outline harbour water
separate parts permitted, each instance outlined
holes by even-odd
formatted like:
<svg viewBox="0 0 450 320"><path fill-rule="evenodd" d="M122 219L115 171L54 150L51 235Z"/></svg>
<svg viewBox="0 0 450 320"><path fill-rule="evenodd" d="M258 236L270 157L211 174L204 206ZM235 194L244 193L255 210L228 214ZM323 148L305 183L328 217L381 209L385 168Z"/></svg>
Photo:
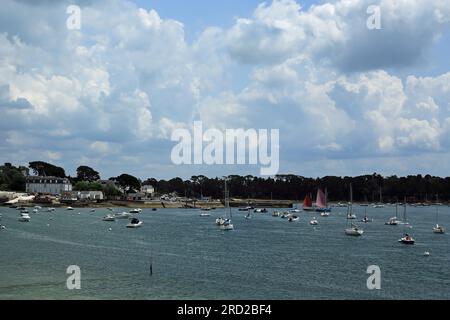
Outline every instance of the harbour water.
<svg viewBox="0 0 450 320"><path fill-rule="evenodd" d="M127 219L104 223L101 218L111 212L102 208L91 214L90 209L77 209L70 211L59 209L52 213L41 211L31 215L31 223L18 222L18 210L0 207L3 217L1 223L7 228L0 231L0 299L254 299L258 300L287 299L450 299L450 262L449 235L433 234L432 230L435 223L435 207L408 208L408 218L413 228L407 230L417 241L416 246L406 246L397 242L403 233L404 226L384 226L385 222L396 214L394 206L379 209L368 208L368 216L375 219L373 223L357 223L365 229L365 234L359 238L345 237L346 219L345 208L335 208L330 217L325 218L315 213L299 213L300 221L291 223L268 214L255 214L252 219L246 221L244 212L234 212L233 219L235 231L221 232L214 222L216 218L225 215L225 209L211 211L211 217L199 217L199 210L168 209L155 211L145 210L139 215L144 224L140 229L126 229ZM81 268L81 290L68 290L66 268L74 264ZM381 269L381 290L368 290L366 283L369 276L366 272L369 265L378 265ZM450 229L450 207L442 206L440 210L440 223ZM359 221L364 216L364 208L355 206ZM318 217L319 225L314 227L308 224L312 217ZM432 254L428 257L423 256L426 251ZM152 262L153 276L149 271Z"/></svg>

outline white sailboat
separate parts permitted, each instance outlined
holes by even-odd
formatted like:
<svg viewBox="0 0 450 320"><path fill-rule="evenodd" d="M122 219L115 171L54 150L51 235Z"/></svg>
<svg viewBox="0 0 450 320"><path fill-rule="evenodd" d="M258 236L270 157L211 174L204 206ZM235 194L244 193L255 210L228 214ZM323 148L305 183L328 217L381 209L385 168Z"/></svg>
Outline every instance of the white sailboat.
<svg viewBox="0 0 450 320"><path fill-rule="evenodd" d="M404 232L404 236L400 239L399 240L400 243L407 245L414 245L415 243L415 239L410 235L404 231ZM405 200L404 207L404 211L403 215L404 223L405 226L408 224L406 214L406 198ZM404 227L404 230L405 230L406 227Z"/></svg>
<svg viewBox="0 0 450 320"><path fill-rule="evenodd" d="M224 231L229 231L234 230L234 226L232 223L232 213L231 208L229 204L229 194L227 188L227 181L225 177L225 206L229 211L229 218L225 218L223 221L223 224L220 225L220 229Z"/></svg>
<svg viewBox="0 0 450 320"><path fill-rule="evenodd" d="M374 221L372 220L374 219L368 218L367 213L367 208L365 208L365 215L363 219L362 218L361 222L365 223L369 223Z"/></svg>
<svg viewBox="0 0 450 320"><path fill-rule="evenodd" d="M399 205L397 202L396 207L396 213L395 217L390 218L388 222L385 223L385 225L393 226L397 226L399 222L397 216L398 218L398 205Z"/></svg>
<svg viewBox="0 0 450 320"><path fill-rule="evenodd" d="M356 225L357 224L352 223L350 227L345 230L345 234L348 236L362 236L364 232L365 231ZM348 207L347 220L347 224L350 219L350 217L356 217L353 213L353 197L352 184L350 184L350 202Z"/></svg>
<svg viewBox="0 0 450 320"><path fill-rule="evenodd" d="M439 208L440 207L436 206L436 225L433 229L433 232L436 234L445 234L445 228L443 226L439 225Z"/></svg>

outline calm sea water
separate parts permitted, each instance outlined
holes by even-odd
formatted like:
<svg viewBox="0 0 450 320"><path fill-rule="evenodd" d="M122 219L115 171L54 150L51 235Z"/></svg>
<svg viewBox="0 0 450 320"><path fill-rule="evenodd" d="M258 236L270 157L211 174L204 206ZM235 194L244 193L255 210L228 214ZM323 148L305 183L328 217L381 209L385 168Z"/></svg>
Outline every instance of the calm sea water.
<svg viewBox="0 0 450 320"><path fill-rule="evenodd" d="M144 210L140 217L145 223L141 229L125 229L126 219L111 223L100 221L108 212L105 208L90 214L89 209L70 211L59 209L55 212L34 214L30 223L18 223L18 210L1 207L2 223L8 228L0 231L0 299L270 299L450 299L450 263L449 234L437 235L432 233L435 217L435 207L408 208L408 217L413 227L409 231L417 240L416 246L404 246L397 242L403 232L403 226L391 227L383 224L395 214L395 208L387 207L383 209L368 208L368 214L376 220L363 226L366 233L360 239L344 236L346 224L345 209L336 208L330 217L322 218L313 213L301 213L299 222L293 223L267 215L255 215L252 220L246 220L243 213L234 212L235 232L221 232L214 224L215 218L225 214L224 210L211 211L212 217L200 217L197 210ZM369 265L379 265L382 273L382 290L369 291L366 285L367 277L366 270ZM66 270L69 265L78 265L81 269L81 290L70 291L66 287ZM440 222L450 230L450 207L440 207ZM308 222L315 216L319 219L319 225L313 228ZM355 207L360 220L363 216L363 208ZM150 256L153 261L153 276L149 275ZM430 251L431 257L424 257L424 251Z"/></svg>

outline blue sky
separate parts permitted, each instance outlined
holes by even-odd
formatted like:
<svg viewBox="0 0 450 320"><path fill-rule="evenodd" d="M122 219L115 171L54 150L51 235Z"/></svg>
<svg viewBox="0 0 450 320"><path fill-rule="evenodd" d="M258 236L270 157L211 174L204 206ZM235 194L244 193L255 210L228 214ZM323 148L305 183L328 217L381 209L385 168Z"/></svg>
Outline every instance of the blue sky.
<svg viewBox="0 0 450 320"><path fill-rule="evenodd" d="M450 166L450 2L435 0L392 1L388 0L320 1L271 0L262 5L260 1L224 1L110 0L44 1L4 0L0 9L0 161L20 165L36 160L48 161L64 167L71 175L79 165L90 165L107 178L126 172L142 178L170 178L174 176L245 174L259 175L261 166L233 165L174 165L170 156L175 143L170 137L177 128L191 129L194 120L202 120L205 129L280 129L280 172L307 176L354 175L377 172L386 175L431 174L448 176ZM71 30L66 27L68 16L66 9L69 4L78 4L81 10L81 30ZM369 30L366 25L369 5L379 5L381 15L381 30Z"/></svg>

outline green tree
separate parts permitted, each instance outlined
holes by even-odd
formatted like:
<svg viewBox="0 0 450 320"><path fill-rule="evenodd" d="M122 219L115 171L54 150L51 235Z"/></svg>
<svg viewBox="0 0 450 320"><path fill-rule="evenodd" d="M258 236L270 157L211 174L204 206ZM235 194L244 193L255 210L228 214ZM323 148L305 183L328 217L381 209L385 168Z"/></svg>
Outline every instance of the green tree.
<svg viewBox="0 0 450 320"><path fill-rule="evenodd" d="M85 181L92 182L100 180L99 172L95 171L93 168L86 166L81 166L77 168L77 180L80 181Z"/></svg>

